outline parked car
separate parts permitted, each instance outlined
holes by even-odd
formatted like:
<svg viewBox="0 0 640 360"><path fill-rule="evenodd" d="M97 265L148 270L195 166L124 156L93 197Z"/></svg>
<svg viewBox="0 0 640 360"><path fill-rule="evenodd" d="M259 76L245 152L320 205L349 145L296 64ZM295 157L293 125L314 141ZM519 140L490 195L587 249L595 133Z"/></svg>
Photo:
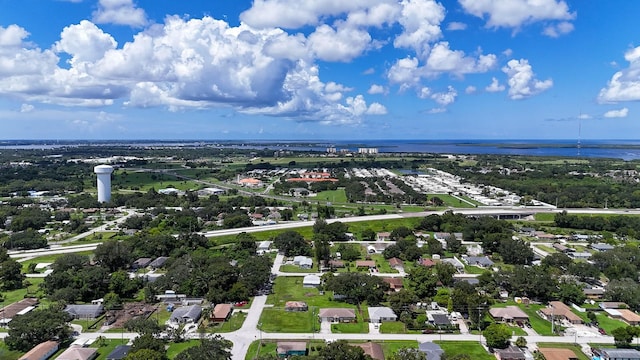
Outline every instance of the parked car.
<svg viewBox="0 0 640 360"><path fill-rule="evenodd" d="M599 333L603 335L606 335L606 331L602 328L600 328L602 327L598 328Z"/></svg>

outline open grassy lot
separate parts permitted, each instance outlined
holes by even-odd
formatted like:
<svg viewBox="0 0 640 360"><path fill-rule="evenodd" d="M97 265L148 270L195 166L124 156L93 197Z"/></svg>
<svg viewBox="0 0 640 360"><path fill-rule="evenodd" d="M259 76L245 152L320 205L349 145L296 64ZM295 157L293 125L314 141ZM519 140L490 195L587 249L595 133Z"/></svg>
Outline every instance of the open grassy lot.
<svg viewBox="0 0 640 360"><path fill-rule="evenodd" d="M342 307L356 309L355 305L353 305L333 300L333 292L327 291L321 296L317 288L302 288L302 277L277 277L274 283L273 290L273 294L268 295L267 304L272 304L277 308L284 308L286 301L303 301L307 303L309 307L327 308L332 307Z"/></svg>
<svg viewBox="0 0 640 360"><path fill-rule="evenodd" d="M124 189L130 189L134 190L147 191L152 188L156 190L171 187L181 190L193 190L201 188L202 185L193 181L181 180L169 173L164 174L145 172L133 172L129 170L119 170L114 172L112 183L116 187L120 187Z"/></svg>
<svg viewBox="0 0 640 360"><path fill-rule="evenodd" d="M314 311L311 310L303 312L288 312L283 309L285 308L265 308L261 314L260 323L262 324L261 329L266 332L300 333L310 333L319 330L319 325L317 319L314 319Z"/></svg>
<svg viewBox="0 0 640 360"><path fill-rule="evenodd" d="M43 263L54 263L57 259L66 254L53 254L51 255L41 256L21 262L22 266L22 272L26 274L30 263L36 263L34 264ZM93 256L93 251L85 251L81 252L77 252L74 254L86 256L90 257ZM33 284L33 280L39 279L37 278L31 278L29 279ZM74 244L77 245L79 244Z"/></svg>
<svg viewBox="0 0 640 360"><path fill-rule="evenodd" d="M452 356L460 354L465 354L470 355L472 359L477 360L491 360L496 358L487 352L484 347L477 342L453 341L433 341L440 345L447 355Z"/></svg>
<svg viewBox="0 0 640 360"><path fill-rule="evenodd" d="M334 204L338 204L347 203L347 199L346 194L344 189L339 189L335 190L330 190L319 192L313 200L322 200L331 202Z"/></svg>
<svg viewBox="0 0 640 360"><path fill-rule="evenodd" d="M555 217L555 213L537 213L533 216L536 221L545 222L553 222Z"/></svg>
<svg viewBox="0 0 640 360"><path fill-rule="evenodd" d="M579 360L590 360L581 350L580 346L575 345L571 344L551 343L538 343L538 348L551 348L568 349L573 351L576 355Z"/></svg>
<svg viewBox="0 0 640 360"><path fill-rule="evenodd" d="M380 326L380 330L379 328L380 333L397 334L420 334L422 331L414 330L408 330L405 324L399 321L393 322L383 322Z"/></svg>
<svg viewBox="0 0 640 360"><path fill-rule="evenodd" d="M468 203L448 194L427 194L426 196L430 199L434 197L440 198L444 203L444 207L465 208L470 208L475 207L469 204L470 203L477 205L483 205L478 202L467 197L461 196L459 197L469 202Z"/></svg>
<svg viewBox="0 0 640 360"><path fill-rule="evenodd" d="M283 265L280 267L280 271L287 273L318 273L319 271L317 265L314 260L314 265L309 269L302 268L297 265Z"/></svg>

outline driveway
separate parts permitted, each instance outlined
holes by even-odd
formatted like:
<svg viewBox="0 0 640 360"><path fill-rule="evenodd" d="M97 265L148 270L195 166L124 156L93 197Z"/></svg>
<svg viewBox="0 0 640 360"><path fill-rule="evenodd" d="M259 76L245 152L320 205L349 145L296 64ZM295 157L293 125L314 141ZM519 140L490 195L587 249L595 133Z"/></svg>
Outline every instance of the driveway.
<svg viewBox="0 0 640 360"><path fill-rule="evenodd" d="M380 334L380 328L379 330L380 324L378 323L369 323L369 334L376 334L376 335Z"/></svg>
<svg viewBox="0 0 640 360"><path fill-rule="evenodd" d="M331 323L327 321L322 321L320 327L320 334L330 334L332 333L331 328Z"/></svg>

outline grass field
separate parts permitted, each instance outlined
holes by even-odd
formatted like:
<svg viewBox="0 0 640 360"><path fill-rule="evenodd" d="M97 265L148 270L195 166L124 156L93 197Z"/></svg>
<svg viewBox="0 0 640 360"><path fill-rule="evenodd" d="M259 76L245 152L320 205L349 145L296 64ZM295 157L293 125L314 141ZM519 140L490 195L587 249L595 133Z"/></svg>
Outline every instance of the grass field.
<svg viewBox="0 0 640 360"><path fill-rule="evenodd" d="M339 189L335 190L330 190L319 192L313 200L322 200L331 202L334 204L338 204L347 203L347 199L346 194L344 189Z"/></svg>
<svg viewBox="0 0 640 360"><path fill-rule="evenodd" d="M420 334L422 331L414 330L408 330L405 324L399 321L393 322L383 322L380 326L380 333L395 334Z"/></svg>
<svg viewBox="0 0 640 360"><path fill-rule="evenodd" d="M319 328L319 325L314 317L314 311L296 312L288 312L283 309L285 308L265 308L260 316L261 329L266 332L300 333L309 333L314 332L314 325L316 332Z"/></svg>
<svg viewBox="0 0 640 360"><path fill-rule="evenodd" d="M440 198L444 203L444 207L465 208L470 208L474 207L468 203L461 200L453 196L446 194L427 194L426 196L430 199L434 197ZM459 197L473 204L478 205L484 205L480 203L469 198L464 196Z"/></svg>
<svg viewBox="0 0 640 360"><path fill-rule="evenodd" d="M446 355L452 356L460 354L465 354L470 355L472 359L477 360L492 360L496 358L487 352L483 346L476 342L452 341L433 341L438 344L439 344L444 351Z"/></svg>
<svg viewBox="0 0 640 360"><path fill-rule="evenodd" d="M555 213L537 213L533 216L536 221L545 222L553 222L555 217Z"/></svg>
<svg viewBox="0 0 640 360"><path fill-rule="evenodd" d="M7 346L5 345L4 341L0 341L0 359L5 360L16 360L20 358L23 354L23 353L17 351L13 351L9 350Z"/></svg>
<svg viewBox="0 0 640 360"><path fill-rule="evenodd" d="M173 359L181 352L187 349L194 346L198 346L200 342L199 340L190 340L185 342L177 343L170 343L167 350L167 356L169 359Z"/></svg>
<svg viewBox="0 0 640 360"><path fill-rule="evenodd" d="M277 308L284 308L286 301L303 301L307 303L309 307L327 308L330 307L342 307L355 309L354 305L332 300L333 292L327 291L321 296L317 288L302 288L302 277L277 277L274 283L273 290L274 293L269 295L267 300L267 304L272 304Z"/></svg>
<svg viewBox="0 0 640 360"><path fill-rule="evenodd" d="M280 267L280 271L287 273L316 273L319 271L317 267L317 264L315 264L309 269L300 268L298 265L283 265Z"/></svg>
<svg viewBox="0 0 640 360"><path fill-rule="evenodd" d="M32 284L27 287L18 290L8 291L3 293L4 301L0 305L3 307L18 301L24 299L27 295L37 297L38 295L42 295L42 291L40 290L39 285L45 280L42 278L28 278L24 280Z"/></svg>
<svg viewBox="0 0 640 360"><path fill-rule="evenodd" d="M152 188L156 190L172 187L181 190L193 190L201 188L203 186L197 182L191 181L181 180L170 174L163 174L144 172L134 172L122 170L114 171L112 183L115 188L119 186L124 189L129 189L143 191L147 191Z"/></svg>

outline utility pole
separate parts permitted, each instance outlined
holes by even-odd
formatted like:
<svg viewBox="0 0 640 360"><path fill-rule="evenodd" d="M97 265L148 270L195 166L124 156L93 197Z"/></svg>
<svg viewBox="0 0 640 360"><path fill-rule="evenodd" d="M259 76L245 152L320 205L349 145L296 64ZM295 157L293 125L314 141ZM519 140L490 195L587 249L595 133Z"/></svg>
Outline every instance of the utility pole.
<svg viewBox="0 0 640 360"><path fill-rule="evenodd" d="M551 329L552 335L555 334L554 329L554 306L552 305L550 305L552 311L551 312Z"/></svg>

